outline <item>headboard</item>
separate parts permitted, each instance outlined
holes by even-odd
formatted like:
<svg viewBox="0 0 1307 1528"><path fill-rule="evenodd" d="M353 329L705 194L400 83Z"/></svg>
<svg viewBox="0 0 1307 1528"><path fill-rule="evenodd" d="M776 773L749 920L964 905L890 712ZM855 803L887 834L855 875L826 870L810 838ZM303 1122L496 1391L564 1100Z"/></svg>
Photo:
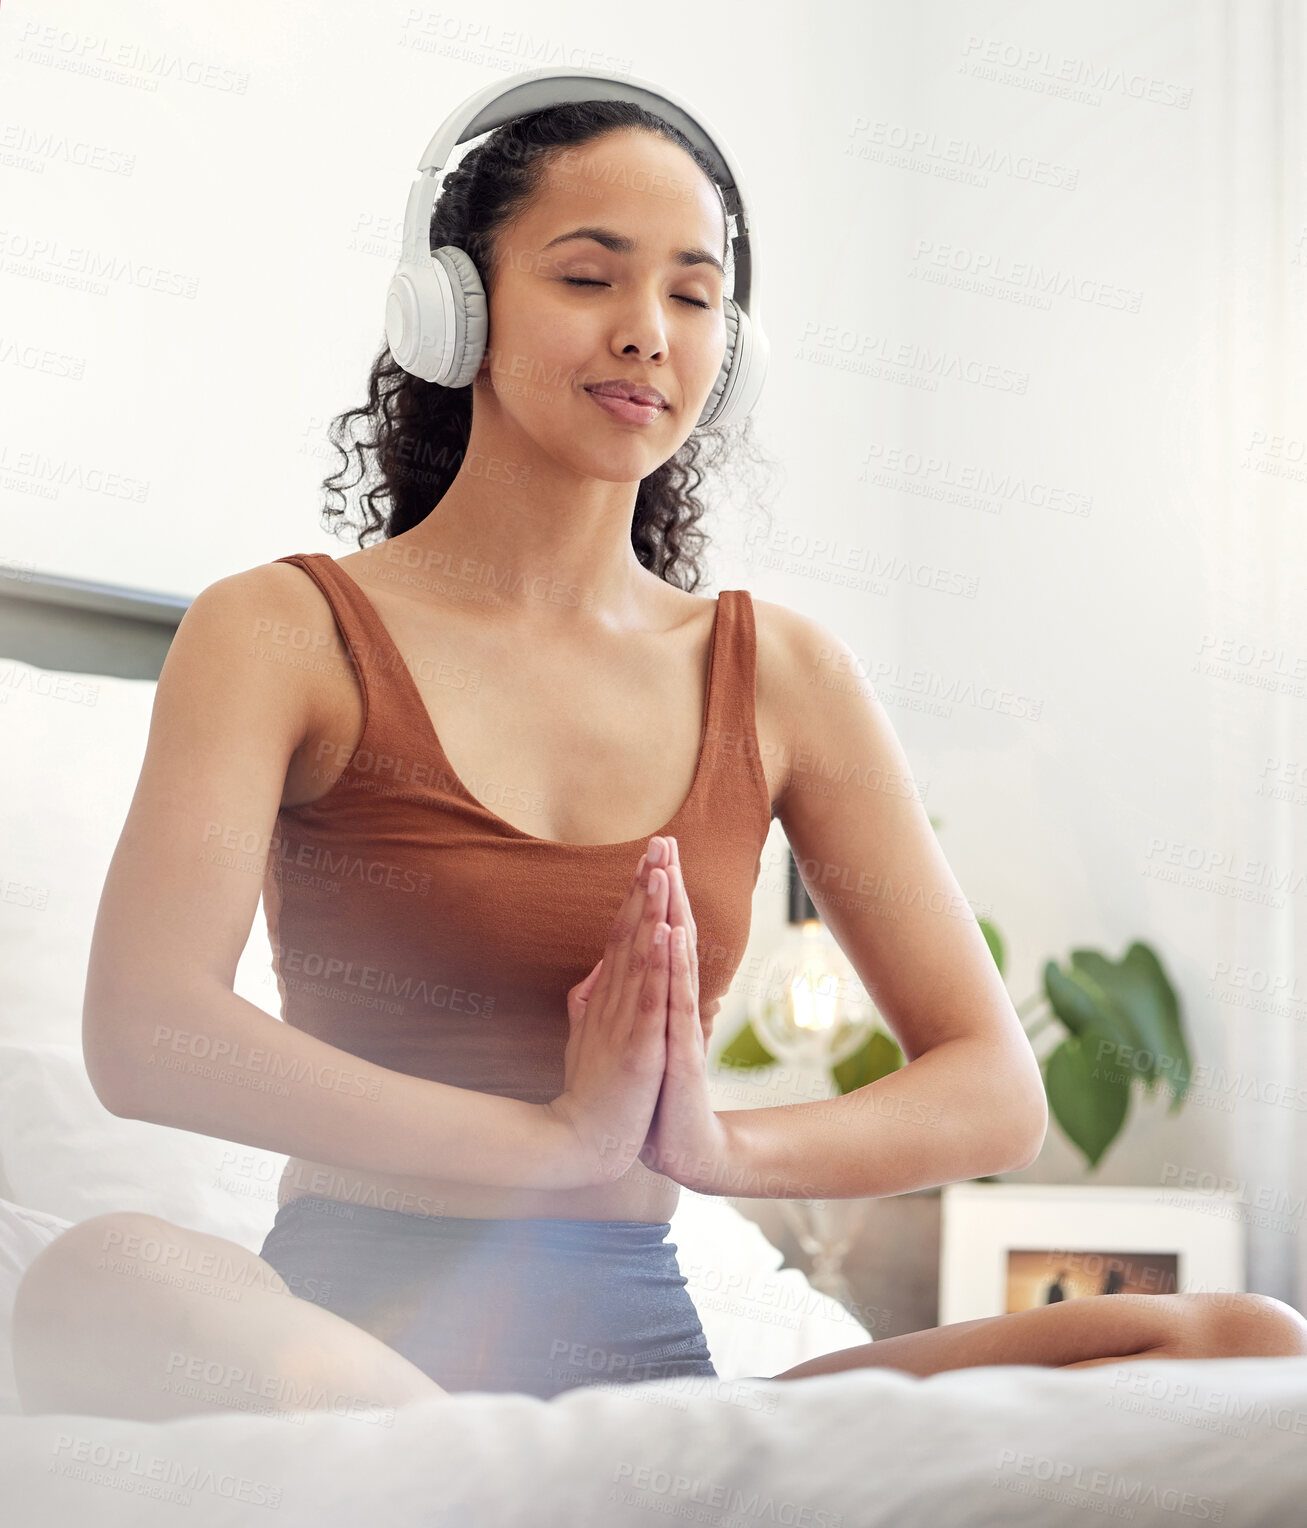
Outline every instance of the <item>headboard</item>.
<svg viewBox="0 0 1307 1528"><path fill-rule="evenodd" d="M0 563L0 658L18 659L50 670L157 679L174 632L191 600L187 596L70 578L25 567Z"/></svg>

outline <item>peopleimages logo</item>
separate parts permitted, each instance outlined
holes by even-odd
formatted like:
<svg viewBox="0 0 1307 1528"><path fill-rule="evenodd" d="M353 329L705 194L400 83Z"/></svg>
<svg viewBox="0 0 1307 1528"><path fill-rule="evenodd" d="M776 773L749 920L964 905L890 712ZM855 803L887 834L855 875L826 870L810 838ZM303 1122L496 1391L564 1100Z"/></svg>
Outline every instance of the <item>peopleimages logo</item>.
<svg viewBox="0 0 1307 1528"><path fill-rule="evenodd" d="M1059 54L1050 49L993 39L986 39L972 33L963 47L960 73L1017 84L1098 106L1106 94L1115 94L1150 103L1187 110L1192 101L1192 87L1114 65L1101 65L1088 60Z"/></svg>
<svg viewBox="0 0 1307 1528"><path fill-rule="evenodd" d="M989 185L989 175L1001 175L1056 189L1075 190L1079 171L1027 153L1018 153L990 144L982 144L896 121L876 120L860 116L855 118L848 137L855 140L846 146L844 154L910 169L924 169L983 187Z"/></svg>
<svg viewBox="0 0 1307 1528"><path fill-rule="evenodd" d="M328 982L334 982L412 1003L477 1017L488 1017L493 1011L495 1000L493 995L476 993L438 981L406 975L377 966L367 965L292 947L287 949L279 965L281 973L293 973Z"/></svg>
<svg viewBox="0 0 1307 1528"><path fill-rule="evenodd" d="M277 1508L281 1505L283 1488L257 1479L155 1453L150 1450L111 1443L61 1431L56 1435L50 1469L56 1473L140 1494L160 1497L188 1504L195 1493L207 1493L249 1506Z"/></svg>
<svg viewBox="0 0 1307 1528"><path fill-rule="evenodd" d="M794 1528L841 1528L844 1515L787 1498L778 1498L752 1488L747 1491L730 1482L706 1480L701 1476L669 1471L660 1467L619 1461L607 1499L665 1516L705 1518L693 1508L720 1508L727 1516L764 1521Z"/></svg>
<svg viewBox="0 0 1307 1528"><path fill-rule="evenodd" d="M300 841L293 846L287 837L276 837L272 845L279 864L318 871L333 879L356 880L375 887L414 893L420 896L428 895L432 880L430 872L417 872L381 861L371 860L343 851L335 851L326 846Z"/></svg>
<svg viewBox="0 0 1307 1528"><path fill-rule="evenodd" d="M912 384L935 392L941 378L1023 396L1029 389L1030 374L949 350L936 350L928 344L910 340L897 341L889 336L812 319L805 321L796 352L796 358L874 376L883 368L895 369L903 379L912 379Z"/></svg>

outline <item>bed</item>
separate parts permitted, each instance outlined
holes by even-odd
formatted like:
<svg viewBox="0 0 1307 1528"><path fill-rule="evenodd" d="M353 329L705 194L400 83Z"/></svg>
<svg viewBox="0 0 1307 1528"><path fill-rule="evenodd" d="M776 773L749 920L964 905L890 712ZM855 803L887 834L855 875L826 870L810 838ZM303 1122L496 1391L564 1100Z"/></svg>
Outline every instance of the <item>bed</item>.
<svg viewBox="0 0 1307 1528"><path fill-rule="evenodd" d="M882 1367L793 1382L750 1379L870 1339L854 1316L809 1284L734 1201L683 1192L671 1229L720 1377L577 1389L551 1399L483 1393L443 1396L386 1414L268 1413L254 1406L156 1424L74 1414L22 1416L7 1347L13 1292L30 1259L67 1226L106 1210L142 1210L258 1249L272 1220L283 1155L109 1114L93 1095L80 1052L81 995L98 895L139 771L158 671L185 598L57 578L26 568L0 572L0 811L5 818L0 970L0 1460L10 1521L23 1524L248 1523L275 1509L282 1524L619 1525L679 1519L721 1525L1079 1524L1084 1510L1140 1522L1300 1523L1307 1476L1307 1359L1143 1363L1072 1372L1013 1365L956 1371L924 1380ZM237 991L276 1017L276 996L261 909L236 976Z"/></svg>

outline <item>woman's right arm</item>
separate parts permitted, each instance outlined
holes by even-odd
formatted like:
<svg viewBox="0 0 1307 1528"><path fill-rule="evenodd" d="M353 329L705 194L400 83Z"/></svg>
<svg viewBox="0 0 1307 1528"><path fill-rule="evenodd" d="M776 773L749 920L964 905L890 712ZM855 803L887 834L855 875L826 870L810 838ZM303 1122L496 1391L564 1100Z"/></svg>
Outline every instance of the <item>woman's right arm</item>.
<svg viewBox="0 0 1307 1528"><path fill-rule="evenodd" d="M292 756L310 732L312 682L288 660L304 649L276 637L277 622L319 635L322 626L302 573L289 564L268 564L220 580L197 595L179 625L159 676L142 772L102 890L91 948L83 1013L83 1051L94 1091L109 1111L331 1165L505 1187L570 1188L594 1183L569 1122L543 1106L430 1081L372 1064L282 1022L234 993L234 976L258 907L264 865Z"/></svg>

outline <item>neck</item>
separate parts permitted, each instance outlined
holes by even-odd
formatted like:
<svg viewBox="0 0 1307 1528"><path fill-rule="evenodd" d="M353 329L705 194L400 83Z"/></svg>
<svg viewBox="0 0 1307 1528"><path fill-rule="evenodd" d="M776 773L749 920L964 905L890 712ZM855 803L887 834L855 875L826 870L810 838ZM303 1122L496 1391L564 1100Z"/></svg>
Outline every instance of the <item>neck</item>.
<svg viewBox="0 0 1307 1528"><path fill-rule="evenodd" d="M485 408L477 397L468 449L452 484L426 518L403 536L403 556L416 573L477 593L481 605L496 612L496 623L536 632L582 634L587 630L647 625L653 597L665 592L665 584L641 565L631 545L630 535L639 481L609 481L578 472L523 434L493 401Z"/></svg>

